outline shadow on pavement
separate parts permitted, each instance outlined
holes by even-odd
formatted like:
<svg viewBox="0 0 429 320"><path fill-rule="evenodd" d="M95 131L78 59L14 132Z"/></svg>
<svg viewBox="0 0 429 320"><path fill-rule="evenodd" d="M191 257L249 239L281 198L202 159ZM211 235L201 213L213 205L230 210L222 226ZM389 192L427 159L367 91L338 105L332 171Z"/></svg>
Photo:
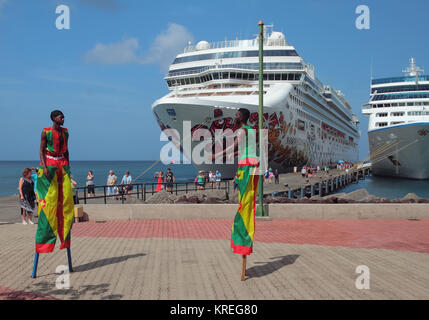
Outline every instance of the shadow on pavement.
<svg viewBox="0 0 429 320"><path fill-rule="evenodd" d="M129 259L145 256L147 254L141 253L143 254L138 254L128 255L117 257L107 258L87 263L87 264L77 266L73 266L73 272L82 272L94 269L113 264L118 263L125 261Z"/></svg>
<svg viewBox="0 0 429 320"><path fill-rule="evenodd" d="M251 267L245 271L248 278L253 278L265 276L274 272L278 270L287 265L293 264L297 260L300 255L291 255L269 258L274 261L264 262L255 262L255 264L259 264L261 265Z"/></svg>
<svg viewBox="0 0 429 320"><path fill-rule="evenodd" d="M85 299L93 299L91 298L100 299L111 299L112 295L102 297L102 295L108 293L111 284L103 283L95 285L85 285L75 288L71 285L70 289L60 289L56 288L56 282L45 282L35 283L25 288L25 289L32 298L32 299L36 299L42 295L42 299L68 299L75 300L79 299L85 295ZM17 297L12 296L8 299L16 300L29 299L28 297ZM115 299L121 299L123 295L114 295Z"/></svg>

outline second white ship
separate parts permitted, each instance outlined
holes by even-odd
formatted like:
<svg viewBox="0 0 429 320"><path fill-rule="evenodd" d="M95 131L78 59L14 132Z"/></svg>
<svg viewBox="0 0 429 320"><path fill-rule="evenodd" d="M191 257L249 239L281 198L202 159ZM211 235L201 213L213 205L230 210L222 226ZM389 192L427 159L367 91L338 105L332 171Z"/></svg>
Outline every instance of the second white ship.
<svg viewBox="0 0 429 320"><path fill-rule="evenodd" d="M429 167L428 163L429 155L429 75L419 75L424 71L416 66L415 60L411 58L410 67L405 70L406 76L377 79L372 79L370 100L368 104L364 106L363 113L369 117L368 135L373 175L418 179L429 179Z"/></svg>

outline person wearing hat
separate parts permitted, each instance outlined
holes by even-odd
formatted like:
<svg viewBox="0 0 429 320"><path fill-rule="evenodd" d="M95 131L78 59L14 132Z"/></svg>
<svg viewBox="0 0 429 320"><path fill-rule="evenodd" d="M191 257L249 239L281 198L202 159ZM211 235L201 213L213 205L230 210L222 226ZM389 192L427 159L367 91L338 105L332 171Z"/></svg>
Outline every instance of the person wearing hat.
<svg viewBox="0 0 429 320"><path fill-rule="evenodd" d="M56 239L58 234L61 244L60 249L70 248L71 235L71 231L74 215L74 206L69 158L68 144L69 133L67 129L62 127L64 123L64 114L58 110L51 111L52 126L43 129L41 136L40 151L40 162L39 173L37 183L37 194L39 199L38 212L38 226L36 236L36 253L48 253L54 250Z"/></svg>
<svg viewBox="0 0 429 320"><path fill-rule="evenodd" d="M205 178L204 173L203 171L199 171L199 173L196 179L197 187L198 190L205 190Z"/></svg>

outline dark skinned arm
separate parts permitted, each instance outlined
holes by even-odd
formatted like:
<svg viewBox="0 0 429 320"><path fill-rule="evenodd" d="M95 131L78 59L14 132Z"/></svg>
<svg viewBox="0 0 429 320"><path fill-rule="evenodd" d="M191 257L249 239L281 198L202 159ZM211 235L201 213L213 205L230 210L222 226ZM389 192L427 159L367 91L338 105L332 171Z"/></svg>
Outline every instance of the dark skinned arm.
<svg viewBox="0 0 429 320"><path fill-rule="evenodd" d="M239 155L238 154L239 152L238 147L241 142L244 137L245 139L245 134L244 129L239 129L237 133L237 139L234 139L234 144L222 150L222 152L216 153L212 155L212 161L215 161L216 158L222 157L226 157L227 154L233 151L234 151L233 156L234 158Z"/></svg>
<svg viewBox="0 0 429 320"><path fill-rule="evenodd" d="M46 147L47 143L46 138L46 134L44 130L43 130L41 135L40 154L40 160L43 170L44 175L47 177L48 177L48 170L46 164Z"/></svg>

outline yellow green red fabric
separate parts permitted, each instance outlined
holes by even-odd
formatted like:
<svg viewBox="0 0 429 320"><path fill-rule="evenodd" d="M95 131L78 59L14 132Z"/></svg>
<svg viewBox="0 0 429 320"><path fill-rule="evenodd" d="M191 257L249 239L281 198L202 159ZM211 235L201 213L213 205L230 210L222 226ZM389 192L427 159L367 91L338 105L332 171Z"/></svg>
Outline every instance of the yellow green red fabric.
<svg viewBox="0 0 429 320"><path fill-rule="evenodd" d="M238 185L238 198L239 204L237 212L234 219L231 238L231 247L234 253L244 255L249 255L252 253L253 247L255 228L255 220L256 200L259 177L259 162L254 152L249 152L248 147L248 137L254 136L252 128L245 126L247 127L243 127L246 131L246 137L245 141L246 145L242 150L241 156L238 163L237 177L236 181Z"/></svg>
<svg viewBox="0 0 429 320"><path fill-rule="evenodd" d="M70 176L70 169L68 161L63 156L67 148L68 133L59 134L54 130L47 131L47 141L49 141L47 148L52 147L49 152L62 159L53 159L47 156L45 160L48 171L48 176L44 175L42 165L38 170L38 180L36 192L39 199L38 214L38 226L36 236L36 253L45 253L52 252L55 246L57 235L62 243L60 249L70 248L71 231L74 215L74 206L71 181ZM59 148L60 144L58 139L63 139L61 151Z"/></svg>

